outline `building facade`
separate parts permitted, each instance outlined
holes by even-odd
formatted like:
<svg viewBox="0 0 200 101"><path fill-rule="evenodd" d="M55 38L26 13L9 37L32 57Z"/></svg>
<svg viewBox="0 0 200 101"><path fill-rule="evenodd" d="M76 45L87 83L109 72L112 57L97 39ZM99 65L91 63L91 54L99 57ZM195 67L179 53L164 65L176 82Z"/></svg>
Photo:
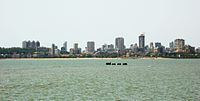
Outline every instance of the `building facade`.
<svg viewBox="0 0 200 101"><path fill-rule="evenodd" d="M105 44L103 45L102 46L102 51L105 52L111 53L114 52L115 48L114 50L114 45L112 44L109 45Z"/></svg>
<svg viewBox="0 0 200 101"><path fill-rule="evenodd" d="M144 36L145 33L144 32L140 34L142 35L139 36L139 48L144 49L145 45L145 34Z"/></svg>
<svg viewBox="0 0 200 101"><path fill-rule="evenodd" d="M137 43L133 44L131 44L130 48L132 52L138 53L137 52L139 51Z"/></svg>
<svg viewBox="0 0 200 101"><path fill-rule="evenodd" d="M56 47L55 44L52 44L51 51L52 52L50 52L53 57L55 55L55 51Z"/></svg>
<svg viewBox="0 0 200 101"><path fill-rule="evenodd" d="M162 46L163 45L159 42L155 42L155 48L161 48Z"/></svg>
<svg viewBox="0 0 200 101"><path fill-rule="evenodd" d="M124 39L123 37L117 37L115 40L115 48L117 51L121 51L125 50Z"/></svg>
<svg viewBox="0 0 200 101"><path fill-rule="evenodd" d="M185 40L183 39L176 39L174 42L175 51L178 52L184 52Z"/></svg>
<svg viewBox="0 0 200 101"><path fill-rule="evenodd" d="M67 42L66 40L63 44L63 51L66 51L67 53Z"/></svg>
<svg viewBox="0 0 200 101"><path fill-rule="evenodd" d="M186 53L190 53L194 54L195 52L195 47L193 47L189 45L186 45L184 46L185 50Z"/></svg>
<svg viewBox="0 0 200 101"><path fill-rule="evenodd" d="M196 50L196 53L200 53L200 48L199 46Z"/></svg>
<svg viewBox="0 0 200 101"><path fill-rule="evenodd" d="M59 51L58 47L54 44L53 43L50 51L51 56L58 56L60 53L60 49Z"/></svg>
<svg viewBox="0 0 200 101"><path fill-rule="evenodd" d="M88 41L87 44L87 52L91 53L95 52L95 42L91 41Z"/></svg>
<svg viewBox="0 0 200 101"><path fill-rule="evenodd" d="M151 52L154 52L154 43L152 42L150 43L149 52L153 53Z"/></svg>
<svg viewBox="0 0 200 101"><path fill-rule="evenodd" d="M70 48L70 54L81 54L81 48L78 47L78 43L74 43L74 48Z"/></svg>
<svg viewBox="0 0 200 101"><path fill-rule="evenodd" d="M38 40L37 42L33 41L31 43L30 39L29 41L23 41L22 44L22 48L29 48L36 49L40 47L40 42Z"/></svg>

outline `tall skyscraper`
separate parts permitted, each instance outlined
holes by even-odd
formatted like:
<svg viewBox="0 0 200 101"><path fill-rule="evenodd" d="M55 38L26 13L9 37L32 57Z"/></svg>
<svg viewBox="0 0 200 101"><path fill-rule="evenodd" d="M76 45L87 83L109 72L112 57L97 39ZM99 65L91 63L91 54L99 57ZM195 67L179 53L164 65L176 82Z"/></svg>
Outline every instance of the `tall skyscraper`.
<svg viewBox="0 0 200 101"><path fill-rule="evenodd" d="M64 51L67 51L67 42L66 40L63 44L63 47Z"/></svg>
<svg viewBox="0 0 200 101"><path fill-rule="evenodd" d="M117 37L115 40L115 49L118 51L123 51L125 48L124 42L124 38L122 37Z"/></svg>
<svg viewBox="0 0 200 101"><path fill-rule="evenodd" d="M87 52L91 53L95 51L95 42L91 41L88 41L87 44Z"/></svg>
<svg viewBox="0 0 200 101"><path fill-rule="evenodd" d="M173 41L169 43L169 45L170 49L174 49L174 42Z"/></svg>
<svg viewBox="0 0 200 101"><path fill-rule="evenodd" d="M38 40L36 43L36 48L39 48L40 46L40 42Z"/></svg>
<svg viewBox="0 0 200 101"><path fill-rule="evenodd" d="M31 46L31 48L36 48L36 45L35 41L32 41Z"/></svg>
<svg viewBox="0 0 200 101"><path fill-rule="evenodd" d="M55 51L56 47L55 44L52 44L51 51L51 55L54 56L55 55Z"/></svg>
<svg viewBox="0 0 200 101"><path fill-rule="evenodd" d="M22 44L22 48L27 48L27 41L23 41Z"/></svg>
<svg viewBox="0 0 200 101"><path fill-rule="evenodd" d="M139 37L139 48L140 48L144 49L145 47L145 34L144 36L145 33L143 31Z"/></svg>
<svg viewBox="0 0 200 101"><path fill-rule="evenodd" d="M78 50L78 43L74 43L74 49L77 50Z"/></svg>
<svg viewBox="0 0 200 101"><path fill-rule="evenodd" d="M81 48L78 48L78 43L75 43L74 45L74 49L71 50L74 50L74 54L81 54Z"/></svg>
<svg viewBox="0 0 200 101"><path fill-rule="evenodd" d="M31 43L32 44L30 40L27 42L27 48L31 48L32 47Z"/></svg>

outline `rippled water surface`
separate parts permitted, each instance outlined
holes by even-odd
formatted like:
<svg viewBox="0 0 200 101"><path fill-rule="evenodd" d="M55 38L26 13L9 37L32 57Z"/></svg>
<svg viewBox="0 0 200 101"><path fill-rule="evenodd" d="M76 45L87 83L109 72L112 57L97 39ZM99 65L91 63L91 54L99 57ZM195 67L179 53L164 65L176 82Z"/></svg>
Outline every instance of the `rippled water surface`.
<svg viewBox="0 0 200 101"><path fill-rule="evenodd" d="M0 101L15 100L21 101L25 100L65 100L70 101L74 100L79 101L79 100L102 101L102 100L109 101L134 101L132 100L141 101L182 101L186 100L196 101L200 101L200 60L183 60L163 59L159 60L147 59L121 59L117 60L0 60ZM106 66L105 63L107 62L126 62L129 64L126 66Z"/></svg>

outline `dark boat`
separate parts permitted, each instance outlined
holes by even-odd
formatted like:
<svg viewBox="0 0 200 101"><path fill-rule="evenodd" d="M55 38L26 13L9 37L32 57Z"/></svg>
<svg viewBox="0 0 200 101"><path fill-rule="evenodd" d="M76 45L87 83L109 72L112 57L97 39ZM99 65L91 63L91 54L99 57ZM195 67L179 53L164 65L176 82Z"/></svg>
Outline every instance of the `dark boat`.
<svg viewBox="0 0 200 101"><path fill-rule="evenodd" d="M117 63L117 65L121 65L121 63Z"/></svg>
<svg viewBox="0 0 200 101"><path fill-rule="evenodd" d="M111 62L107 63L105 64L107 65L111 65Z"/></svg>
<svg viewBox="0 0 200 101"><path fill-rule="evenodd" d="M129 65L127 63L123 63L123 65Z"/></svg>
<svg viewBox="0 0 200 101"><path fill-rule="evenodd" d="M106 65L129 65L126 63L115 63L107 62Z"/></svg>
<svg viewBox="0 0 200 101"><path fill-rule="evenodd" d="M112 65L116 65L116 63L112 63Z"/></svg>

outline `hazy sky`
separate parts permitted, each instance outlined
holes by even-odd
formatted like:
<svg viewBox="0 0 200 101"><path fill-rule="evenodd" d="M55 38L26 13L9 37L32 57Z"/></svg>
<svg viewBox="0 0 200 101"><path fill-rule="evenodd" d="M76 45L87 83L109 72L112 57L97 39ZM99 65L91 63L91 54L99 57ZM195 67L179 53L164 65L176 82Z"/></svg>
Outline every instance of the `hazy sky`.
<svg viewBox="0 0 200 101"><path fill-rule="evenodd" d="M140 32L145 32L146 38L146 44L149 44L151 42L162 42L163 45L168 46L169 42L177 38L183 38L186 40L186 44L190 44L197 47L200 47L200 0L0 0L0 47L11 47L15 46L20 47L23 40L39 40L42 46L50 47L53 42L60 48L64 42L64 41L68 41L68 49L73 46L73 43L78 42L82 49L85 47L87 41L95 41L97 47L101 47L102 44L107 43L114 43L115 37L124 37L126 47L128 47L134 43L138 43L138 37Z"/></svg>

